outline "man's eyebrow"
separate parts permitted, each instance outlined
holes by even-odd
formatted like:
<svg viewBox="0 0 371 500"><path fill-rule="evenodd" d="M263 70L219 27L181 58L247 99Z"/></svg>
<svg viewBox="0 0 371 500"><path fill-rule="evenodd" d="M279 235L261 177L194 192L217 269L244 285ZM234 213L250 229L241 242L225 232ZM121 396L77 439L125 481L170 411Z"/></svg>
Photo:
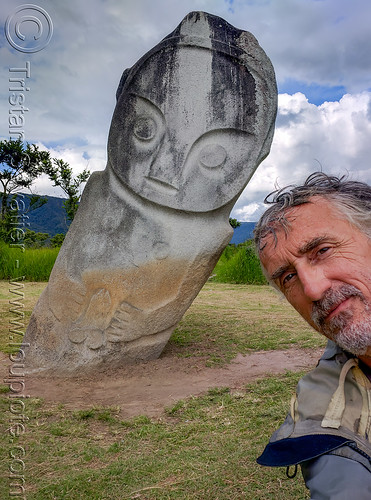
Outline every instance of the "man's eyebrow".
<svg viewBox="0 0 371 500"><path fill-rule="evenodd" d="M328 241L330 237L327 235L325 235L311 239L302 246L299 248L299 252L302 256L303 255L311 251L321 244L325 241Z"/></svg>
<svg viewBox="0 0 371 500"><path fill-rule="evenodd" d="M279 278L288 270L292 267L290 264L285 264L287 265L283 265L278 268L272 273L270 277L272 281L276 281Z"/></svg>

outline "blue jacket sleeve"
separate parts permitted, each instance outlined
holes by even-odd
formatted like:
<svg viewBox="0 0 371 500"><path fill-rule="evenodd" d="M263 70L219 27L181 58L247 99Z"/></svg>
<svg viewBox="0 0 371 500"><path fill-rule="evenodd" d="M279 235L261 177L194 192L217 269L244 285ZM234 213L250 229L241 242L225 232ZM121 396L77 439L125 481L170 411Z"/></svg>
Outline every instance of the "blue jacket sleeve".
<svg viewBox="0 0 371 500"><path fill-rule="evenodd" d="M311 500L347 500L351 499L362 500L371 500L371 474L369 470L360 463L351 459L331 454L327 454L318 458L305 462L301 464L302 473L307 487L310 491L311 495Z"/></svg>

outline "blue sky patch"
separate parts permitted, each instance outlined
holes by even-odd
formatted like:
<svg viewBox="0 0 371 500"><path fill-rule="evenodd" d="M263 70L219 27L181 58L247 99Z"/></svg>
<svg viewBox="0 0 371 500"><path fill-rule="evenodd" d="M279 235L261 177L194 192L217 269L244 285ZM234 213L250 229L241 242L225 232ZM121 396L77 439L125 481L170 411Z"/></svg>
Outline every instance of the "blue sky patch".
<svg viewBox="0 0 371 500"><path fill-rule="evenodd" d="M85 146L88 144L86 140L86 139L79 138L75 137L67 137L62 140L61 139L54 141L45 141L44 144L48 149L55 149L59 148L63 146L67 148L75 148L83 146Z"/></svg>
<svg viewBox="0 0 371 500"><path fill-rule="evenodd" d="M338 101L347 93L344 86L324 86L313 83L314 84L307 84L303 82L292 79L288 79L278 84L278 89L279 93L286 93L291 95L299 92L304 93L310 103L317 105L319 105L327 101L331 102Z"/></svg>

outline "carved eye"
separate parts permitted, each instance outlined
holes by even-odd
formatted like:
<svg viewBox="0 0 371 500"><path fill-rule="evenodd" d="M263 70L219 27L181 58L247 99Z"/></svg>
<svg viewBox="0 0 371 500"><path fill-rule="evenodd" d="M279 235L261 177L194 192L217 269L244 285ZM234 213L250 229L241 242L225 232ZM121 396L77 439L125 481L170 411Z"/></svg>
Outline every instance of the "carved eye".
<svg viewBox="0 0 371 500"><path fill-rule="evenodd" d="M140 140L145 141L149 141L154 138L156 134L157 128L155 121L150 117L138 117L134 125L134 129L133 130L136 137Z"/></svg>
<svg viewBox="0 0 371 500"><path fill-rule="evenodd" d="M206 168L211 169L219 167L223 165L227 157L227 152L224 147L217 144L209 144L202 149L199 155L199 160L202 166Z"/></svg>

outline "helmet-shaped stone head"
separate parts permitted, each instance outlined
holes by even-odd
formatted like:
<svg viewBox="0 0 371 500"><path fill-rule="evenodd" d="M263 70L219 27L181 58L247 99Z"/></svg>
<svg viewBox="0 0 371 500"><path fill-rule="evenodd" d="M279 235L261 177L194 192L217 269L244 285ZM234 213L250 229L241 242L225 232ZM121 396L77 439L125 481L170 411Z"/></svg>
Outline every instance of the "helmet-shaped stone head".
<svg viewBox="0 0 371 500"><path fill-rule="evenodd" d="M259 164L268 154L272 140L277 104L277 91L272 64L252 34L235 28L221 18L202 12L190 12L176 29L145 55L130 69L124 72L117 93L117 102L112 121L108 144L109 165L124 184L137 195L156 204L183 211L206 212L234 203Z"/></svg>

